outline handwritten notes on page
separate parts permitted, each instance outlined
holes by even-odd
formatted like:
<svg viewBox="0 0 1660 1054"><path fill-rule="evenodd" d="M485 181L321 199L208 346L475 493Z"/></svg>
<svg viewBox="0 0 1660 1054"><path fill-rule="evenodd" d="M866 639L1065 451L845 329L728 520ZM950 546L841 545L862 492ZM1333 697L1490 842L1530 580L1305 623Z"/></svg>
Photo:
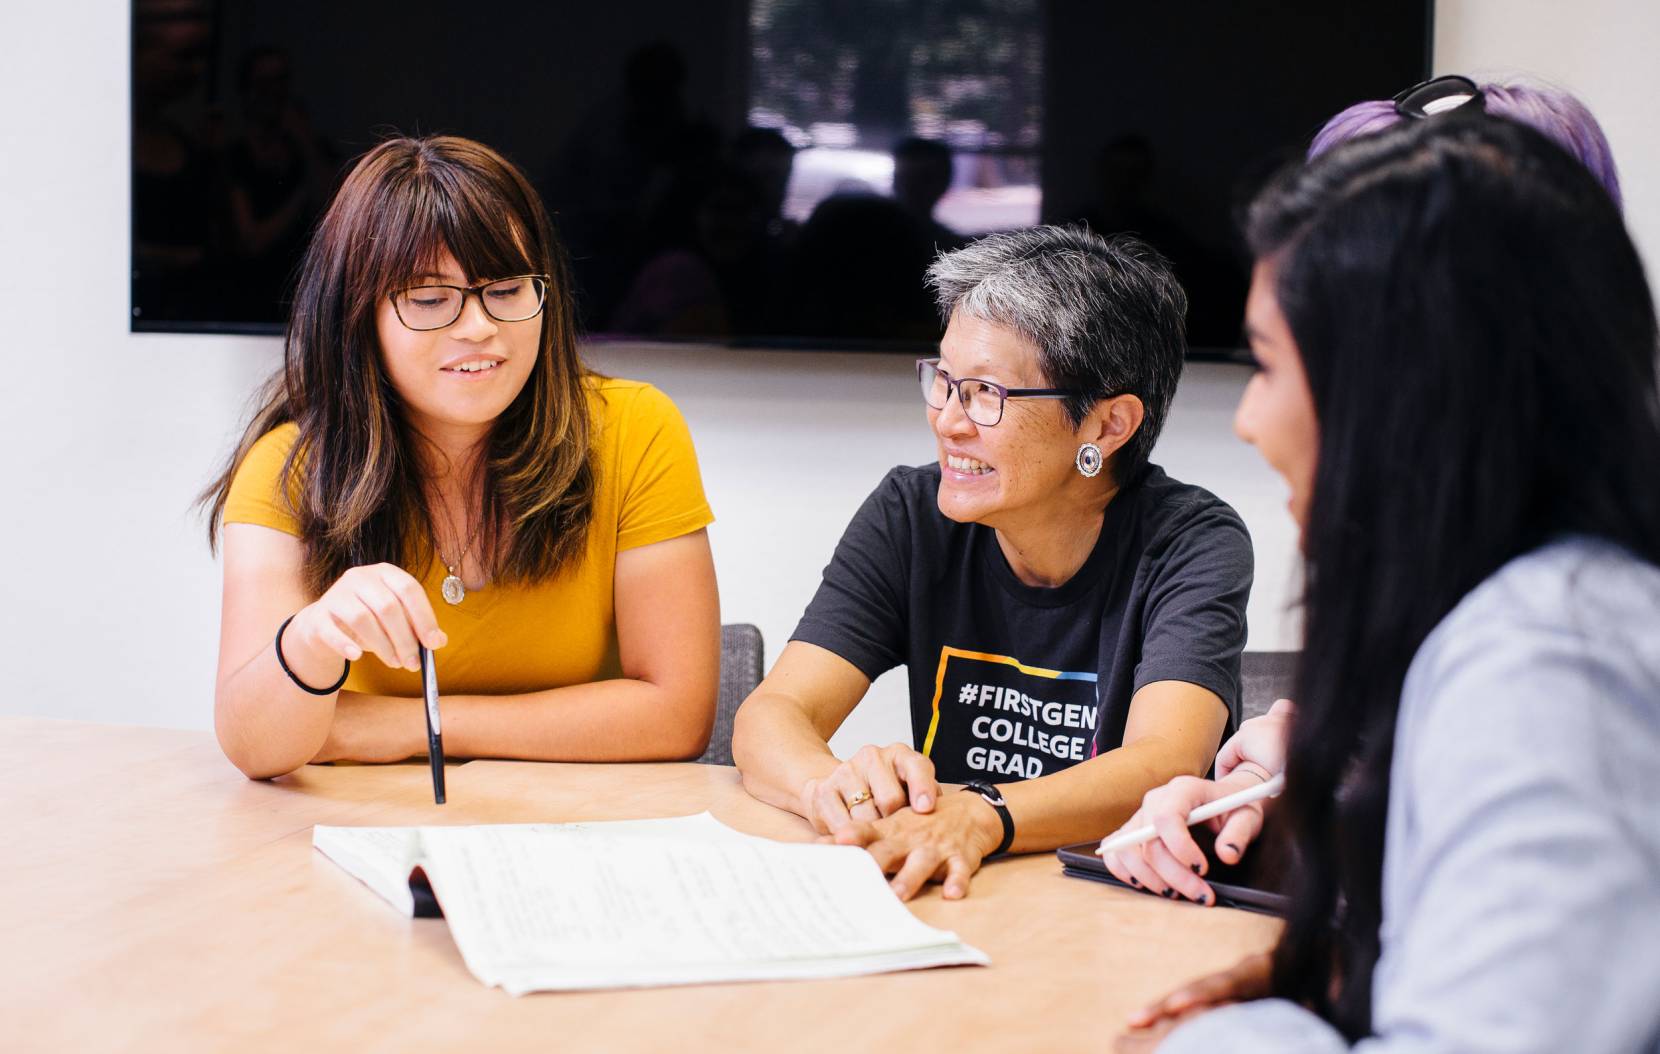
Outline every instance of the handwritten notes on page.
<svg viewBox="0 0 1660 1054"><path fill-rule="evenodd" d="M916 919L892 893L873 858L857 847L780 843L732 831L705 813L693 817L608 823L392 828L316 828L313 845L407 914L407 874L416 865L424 869L468 968L483 982L519 995L523 992L841 976L988 961L982 953ZM402 870L403 891L399 897L386 876Z"/></svg>

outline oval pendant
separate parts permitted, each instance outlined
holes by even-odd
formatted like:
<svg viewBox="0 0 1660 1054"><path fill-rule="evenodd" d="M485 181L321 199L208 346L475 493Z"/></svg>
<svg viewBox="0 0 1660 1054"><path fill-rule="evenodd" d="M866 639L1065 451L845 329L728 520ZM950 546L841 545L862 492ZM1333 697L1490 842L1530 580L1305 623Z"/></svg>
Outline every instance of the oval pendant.
<svg viewBox="0 0 1660 1054"><path fill-rule="evenodd" d="M441 593L446 602L452 605L458 605L465 599L466 591L462 580L453 573L444 578L441 584Z"/></svg>

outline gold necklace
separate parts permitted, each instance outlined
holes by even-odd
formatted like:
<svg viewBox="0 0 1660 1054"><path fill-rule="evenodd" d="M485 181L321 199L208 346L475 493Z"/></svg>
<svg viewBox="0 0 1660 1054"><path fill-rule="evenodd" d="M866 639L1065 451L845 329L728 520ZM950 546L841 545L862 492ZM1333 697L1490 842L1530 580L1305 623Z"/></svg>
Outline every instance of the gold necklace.
<svg viewBox="0 0 1660 1054"><path fill-rule="evenodd" d="M453 565L446 559L441 550L435 545L440 560L448 572L441 584L441 594L446 602L453 606L461 604L467 595L465 586L459 574L460 568L478 537L483 524L482 515ZM455 531L451 520L452 533L459 537L459 531ZM449 520L447 503L445 504L446 520Z"/></svg>

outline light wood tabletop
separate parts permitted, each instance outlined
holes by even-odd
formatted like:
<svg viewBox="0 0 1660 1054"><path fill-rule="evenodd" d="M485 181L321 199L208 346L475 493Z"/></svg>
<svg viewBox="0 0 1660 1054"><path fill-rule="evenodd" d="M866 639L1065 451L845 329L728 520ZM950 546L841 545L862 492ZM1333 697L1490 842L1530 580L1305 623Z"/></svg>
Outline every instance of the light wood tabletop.
<svg viewBox="0 0 1660 1054"><path fill-rule="evenodd" d="M251 782L229 765L209 733L0 717L8 758L0 773L5 833L0 879L0 1048L55 1050L266 1050L280 1043L297 1049L832 1050L840 1052L1106 1049L1129 1010L1176 984L1270 946L1280 924L1262 915L1177 903L1062 876L1052 853L995 861L976 875L968 899L947 903L932 886L910 905L918 917L987 952L993 964L834 980L511 996L483 986L468 973L441 920L404 918L311 847L312 826L553 822L683 815L707 809L732 828L791 841L811 837L806 822L749 798L731 768L685 764L591 765L480 761L450 766L447 806L434 806L426 765L311 767L270 782Z"/></svg>

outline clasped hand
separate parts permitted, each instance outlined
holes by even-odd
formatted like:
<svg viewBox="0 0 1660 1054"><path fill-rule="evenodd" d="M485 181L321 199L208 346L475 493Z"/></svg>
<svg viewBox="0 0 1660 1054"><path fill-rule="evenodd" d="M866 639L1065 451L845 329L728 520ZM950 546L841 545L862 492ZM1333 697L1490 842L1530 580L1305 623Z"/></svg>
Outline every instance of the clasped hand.
<svg viewBox="0 0 1660 1054"><path fill-rule="evenodd" d="M933 764L929 759L906 744L895 743L885 747L865 746L823 778L806 780L801 792L800 814L809 820L820 835L833 835L857 822L868 822L892 815L905 807L924 814L932 811L940 795Z"/></svg>
<svg viewBox="0 0 1660 1054"><path fill-rule="evenodd" d="M955 900L966 895L970 878L1001 837L1001 823L994 810L977 795L957 793L941 796L932 761L908 745L896 743L885 747L865 746L823 778L807 780L801 792L801 811L820 834L820 842L861 846L868 851L891 879L890 886L903 901L911 898L929 881L944 882L944 897Z"/></svg>
<svg viewBox="0 0 1660 1054"><path fill-rule="evenodd" d="M893 875L889 885L901 900L911 900L928 881L942 882L945 899L959 899L967 895L970 879L1001 838L1001 822L992 808L976 793L951 793L942 798L931 812L923 815L908 807L873 822L856 822L819 841L864 847L887 875Z"/></svg>

